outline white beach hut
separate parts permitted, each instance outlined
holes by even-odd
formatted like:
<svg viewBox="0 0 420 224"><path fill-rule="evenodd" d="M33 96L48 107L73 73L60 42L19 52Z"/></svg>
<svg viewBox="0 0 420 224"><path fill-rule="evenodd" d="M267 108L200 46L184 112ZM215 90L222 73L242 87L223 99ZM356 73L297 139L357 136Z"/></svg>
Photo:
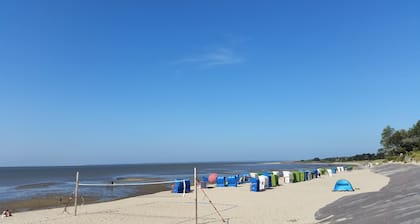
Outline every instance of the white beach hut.
<svg viewBox="0 0 420 224"><path fill-rule="evenodd" d="M328 174L328 176L330 176L331 178L332 174L332 170L330 169L326 169L326 170Z"/></svg>
<svg viewBox="0 0 420 224"><path fill-rule="evenodd" d="M282 171L283 176L284 180L285 185L286 184L290 183L290 171Z"/></svg>
<svg viewBox="0 0 420 224"><path fill-rule="evenodd" d="M269 184L269 177L265 175L263 176L265 180L265 181L264 185L265 183L265 189L268 189L270 185Z"/></svg>
<svg viewBox="0 0 420 224"><path fill-rule="evenodd" d="M259 190L261 191L265 190L268 181L268 177L264 176L258 176L259 182Z"/></svg>

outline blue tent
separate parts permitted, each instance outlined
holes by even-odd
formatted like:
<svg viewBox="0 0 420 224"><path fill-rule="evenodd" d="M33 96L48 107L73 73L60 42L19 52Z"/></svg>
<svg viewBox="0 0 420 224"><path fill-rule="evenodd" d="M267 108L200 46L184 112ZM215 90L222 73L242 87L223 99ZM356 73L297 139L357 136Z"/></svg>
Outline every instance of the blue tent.
<svg viewBox="0 0 420 224"><path fill-rule="evenodd" d="M348 180L342 179L341 179L337 181L334 187L334 191L354 191L354 190L351 184Z"/></svg>

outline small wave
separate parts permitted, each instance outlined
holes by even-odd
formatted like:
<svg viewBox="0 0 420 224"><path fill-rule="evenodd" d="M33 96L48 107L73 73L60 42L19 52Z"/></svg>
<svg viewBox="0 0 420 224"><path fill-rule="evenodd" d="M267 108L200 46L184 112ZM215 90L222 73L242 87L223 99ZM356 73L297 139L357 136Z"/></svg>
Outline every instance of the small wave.
<svg viewBox="0 0 420 224"><path fill-rule="evenodd" d="M37 189L40 188L47 188L51 186L57 185L60 183L35 183L33 184L29 184L17 186L15 189L18 190Z"/></svg>
<svg viewBox="0 0 420 224"><path fill-rule="evenodd" d="M162 178L153 178L137 177L130 177L126 176L128 177L118 177L116 178L117 182L149 182L163 180Z"/></svg>

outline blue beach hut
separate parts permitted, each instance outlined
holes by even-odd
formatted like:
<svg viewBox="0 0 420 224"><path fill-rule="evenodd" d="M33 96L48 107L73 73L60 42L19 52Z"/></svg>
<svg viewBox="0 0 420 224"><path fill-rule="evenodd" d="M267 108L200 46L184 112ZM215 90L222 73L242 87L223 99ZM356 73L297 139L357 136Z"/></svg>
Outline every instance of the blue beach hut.
<svg viewBox="0 0 420 224"><path fill-rule="evenodd" d="M265 175L268 179L268 184L267 182L268 188L271 188L272 186L272 176L270 172L266 172L265 174L264 172L264 177Z"/></svg>
<svg viewBox="0 0 420 224"><path fill-rule="evenodd" d="M205 188L207 188L208 178L209 177L203 176L201 182L200 183L200 187L204 189Z"/></svg>
<svg viewBox="0 0 420 224"><path fill-rule="evenodd" d="M259 182L259 178L251 178L250 181L251 182L250 189L253 192L258 192L260 190L259 187L260 183Z"/></svg>
<svg viewBox="0 0 420 224"><path fill-rule="evenodd" d="M227 179L227 183L228 187L237 187L237 177L235 176L229 176Z"/></svg>
<svg viewBox="0 0 420 224"><path fill-rule="evenodd" d="M226 185L226 178L222 176L218 176L220 177L217 177L216 182L216 186L219 187L225 187Z"/></svg>
<svg viewBox="0 0 420 224"><path fill-rule="evenodd" d="M184 182L185 184L185 192L188 193L191 191L191 181L188 179L176 179L176 183L175 181L173 188L173 193L183 193L184 191Z"/></svg>
<svg viewBox="0 0 420 224"><path fill-rule="evenodd" d="M313 179L318 178L318 171L319 170L315 169L313 170L312 171L312 177Z"/></svg>
<svg viewBox="0 0 420 224"><path fill-rule="evenodd" d="M311 179L310 174L311 176L311 171L307 170L305 170L304 173L304 181L309 181Z"/></svg>

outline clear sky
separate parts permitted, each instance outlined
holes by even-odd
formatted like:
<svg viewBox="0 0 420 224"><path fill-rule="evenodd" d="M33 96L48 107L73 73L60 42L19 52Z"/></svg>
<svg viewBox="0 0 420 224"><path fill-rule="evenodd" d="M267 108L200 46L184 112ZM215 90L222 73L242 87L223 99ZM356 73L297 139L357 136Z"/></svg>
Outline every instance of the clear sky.
<svg viewBox="0 0 420 224"><path fill-rule="evenodd" d="M420 1L372 1L368 0L352 1L143 1L11 1L0 1L0 166L92 164L165 162L271 160L296 160L317 157L346 156L358 153L374 153L379 148L381 130L388 124L397 129L408 128L420 119Z"/></svg>

